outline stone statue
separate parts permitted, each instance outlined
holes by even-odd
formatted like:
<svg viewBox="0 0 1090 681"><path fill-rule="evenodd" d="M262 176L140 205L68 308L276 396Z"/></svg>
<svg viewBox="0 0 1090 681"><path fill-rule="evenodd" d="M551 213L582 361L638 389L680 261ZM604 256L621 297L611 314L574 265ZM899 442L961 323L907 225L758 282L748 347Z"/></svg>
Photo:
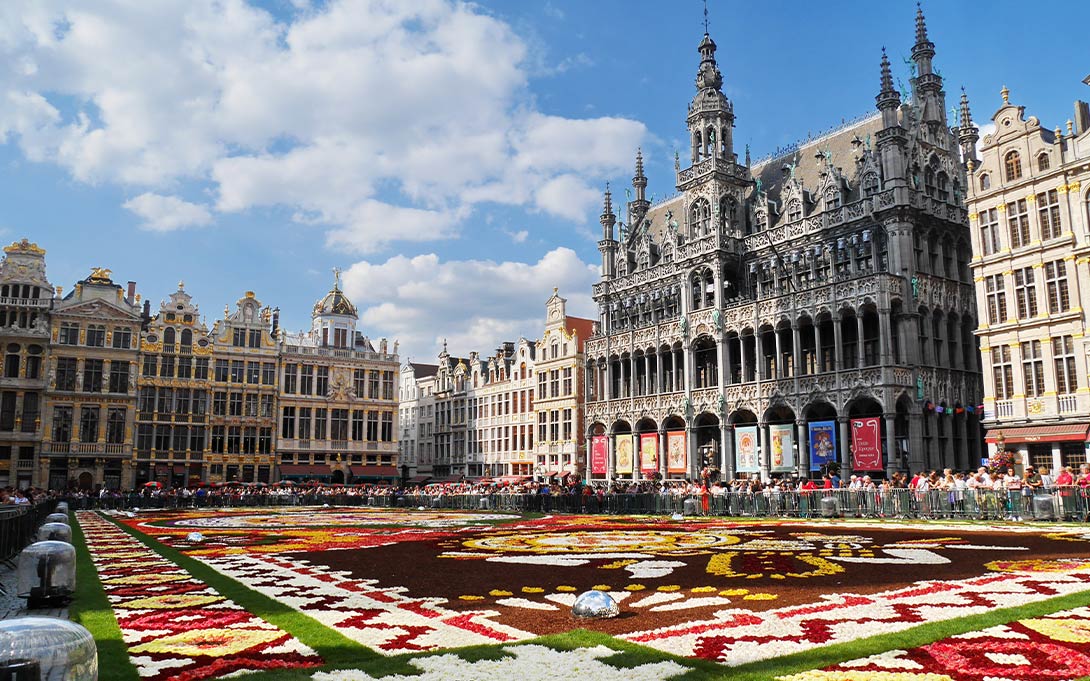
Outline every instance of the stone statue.
<svg viewBox="0 0 1090 681"><path fill-rule="evenodd" d="M400 341L395 340L393 347L393 354L398 354L399 342Z"/></svg>
<svg viewBox="0 0 1090 681"><path fill-rule="evenodd" d="M712 315L712 320L715 327L717 331L722 331L723 327L720 309L714 309Z"/></svg>
<svg viewBox="0 0 1090 681"><path fill-rule="evenodd" d="M682 315L680 321L680 329L683 335L687 335L689 326L687 319L687 315Z"/></svg>

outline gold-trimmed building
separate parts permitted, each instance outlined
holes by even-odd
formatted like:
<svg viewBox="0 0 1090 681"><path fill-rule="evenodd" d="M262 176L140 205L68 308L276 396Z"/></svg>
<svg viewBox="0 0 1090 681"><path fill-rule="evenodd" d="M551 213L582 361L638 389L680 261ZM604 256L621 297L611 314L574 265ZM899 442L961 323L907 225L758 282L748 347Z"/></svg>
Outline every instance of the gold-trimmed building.
<svg viewBox="0 0 1090 681"><path fill-rule="evenodd" d="M0 487L12 485L22 489L40 481L34 479L42 436L42 417L47 375L46 365L49 346L49 314L53 301L53 290L45 275L45 250L24 238L4 248L5 255L0 263L0 348L3 352L3 369L0 375Z"/></svg>
<svg viewBox="0 0 1090 681"><path fill-rule="evenodd" d="M342 290L338 271L333 288L313 306L311 331L297 334L279 333L280 370L279 391L279 413L280 427L277 443L279 477L283 479L315 479L335 483L393 483L409 475L398 467L398 372L397 343L391 350L386 339L381 339L377 350L368 338L357 332L358 311Z"/></svg>
<svg viewBox="0 0 1090 681"><path fill-rule="evenodd" d="M76 284L71 292L55 301L51 316L51 341L48 382L42 432L43 436L37 481L55 490L73 486L88 490L100 486L129 488L133 483L131 461L136 399L137 340L144 321L133 281L125 289L112 281L110 269L93 268L90 275Z"/></svg>
<svg viewBox="0 0 1090 681"><path fill-rule="evenodd" d="M210 444L206 459L208 482L269 482L273 480L275 460L274 453L276 414L278 344L273 335L271 309L263 307L251 290L236 302L236 310L232 313L225 305L224 318L216 321L212 333L211 403L209 420Z"/></svg>
<svg viewBox="0 0 1090 681"><path fill-rule="evenodd" d="M1052 471L1063 465L1078 466L1087 461L1090 448L1090 344L1085 337L1090 303L1090 104L1076 100L1074 120L1050 130L1035 116L1026 117L1025 107L1011 102L1009 90L1002 88L1002 103L992 118L996 129L983 137L978 161L974 154L970 168L968 197L974 256L972 263L980 321L978 333L984 368L986 438L990 453L1002 448L1019 453L1015 461ZM962 119L969 119L968 103L963 96Z"/></svg>
<svg viewBox="0 0 1090 681"><path fill-rule="evenodd" d="M178 289L162 302L157 315L149 320L141 336L134 462L136 485L155 480L166 487L180 487L205 480L204 460L210 443L208 423L211 398L210 377L213 343L206 327L201 321L198 308L180 281Z"/></svg>

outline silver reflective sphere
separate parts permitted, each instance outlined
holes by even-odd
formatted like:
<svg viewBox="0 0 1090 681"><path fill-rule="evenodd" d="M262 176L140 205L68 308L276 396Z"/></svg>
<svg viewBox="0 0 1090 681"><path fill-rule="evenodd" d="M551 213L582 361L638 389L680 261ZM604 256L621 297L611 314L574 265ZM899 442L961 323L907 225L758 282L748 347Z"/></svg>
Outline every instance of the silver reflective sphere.
<svg viewBox="0 0 1090 681"><path fill-rule="evenodd" d="M198 532L192 532L187 535L187 541L191 543L199 543L203 541L204 537L202 533Z"/></svg>
<svg viewBox="0 0 1090 681"><path fill-rule="evenodd" d="M572 608L572 615L577 618L590 619L605 619L615 617L620 613L619 605L607 592L593 590L582 593L576 600Z"/></svg>

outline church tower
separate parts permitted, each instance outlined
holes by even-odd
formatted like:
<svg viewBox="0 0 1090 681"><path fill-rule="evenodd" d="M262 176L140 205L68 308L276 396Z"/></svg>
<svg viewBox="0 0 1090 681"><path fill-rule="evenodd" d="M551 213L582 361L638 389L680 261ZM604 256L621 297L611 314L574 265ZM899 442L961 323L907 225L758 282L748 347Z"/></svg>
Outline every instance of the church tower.
<svg viewBox="0 0 1090 681"><path fill-rule="evenodd" d="M694 166L706 158L717 158L733 163L736 159L733 148L733 132L734 120L733 107L722 91L723 78L715 60L716 45L706 31L698 48L701 58L696 78L697 93L689 107L687 122L691 140L691 161Z"/></svg>

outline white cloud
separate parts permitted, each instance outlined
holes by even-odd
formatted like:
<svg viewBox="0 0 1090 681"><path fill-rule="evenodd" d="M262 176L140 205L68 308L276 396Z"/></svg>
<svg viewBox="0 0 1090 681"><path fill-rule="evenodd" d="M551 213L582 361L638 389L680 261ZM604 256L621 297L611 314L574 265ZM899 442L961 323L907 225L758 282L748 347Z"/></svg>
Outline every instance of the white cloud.
<svg viewBox="0 0 1090 681"><path fill-rule="evenodd" d="M528 230L523 229L523 230L514 231L504 230L504 233L507 234L513 243L518 244L524 243L528 238L529 234Z"/></svg>
<svg viewBox="0 0 1090 681"><path fill-rule="evenodd" d="M188 202L173 196L167 196L146 192L125 202L122 206L144 220L141 227L150 231L165 232L191 227L209 225L212 221L212 214L203 206Z"/></svg>
<svg viewBox="0 0 1090 681"><path fill-rule="evenodd" d="M466 355L473 350L488 353L504 340L515 340L521 335L531 339L539 338L544 322L544 305L555 286L568 301L568 313L577 316L595 316L595 306L589 294L592 285L598 278L598 267L582 261L573 250L557 248L545 254L535 263L482 260L443 261L435 254L412 257L396 256L377 264L362 262L354 264L344 274L345 291L361 311L361 327L372 330L372 335L400 339L402 356L427 362L435 358L445 337L452 354Z"/></svg>
<svg viewBox="0 0 1090 681"><path fill-rule="evenodd" d="M14 67L0 73L0 138L18 145L29 160L59 164L79 181L155 192L176 191L180 182L195 182L208 187L221 213L284 205L302 221L327 228L327 243L363 253L397 240L420 241L454 237L476 203L493 202L527 207L579 222L587 218L587 184L630 166L634 147L646 137L646 126L630 119L605 117L577 120L541 114L531 105L527 43L510 26L472 4L448 0L423 0L411 3L366 0L294 1L295 12L281 19L242 0L161 0L155 3L8 0L0 5L0 58ZM557 196L565 186L577 192L575 197ZM564 68L587 63L579 56Z"/></svg>

